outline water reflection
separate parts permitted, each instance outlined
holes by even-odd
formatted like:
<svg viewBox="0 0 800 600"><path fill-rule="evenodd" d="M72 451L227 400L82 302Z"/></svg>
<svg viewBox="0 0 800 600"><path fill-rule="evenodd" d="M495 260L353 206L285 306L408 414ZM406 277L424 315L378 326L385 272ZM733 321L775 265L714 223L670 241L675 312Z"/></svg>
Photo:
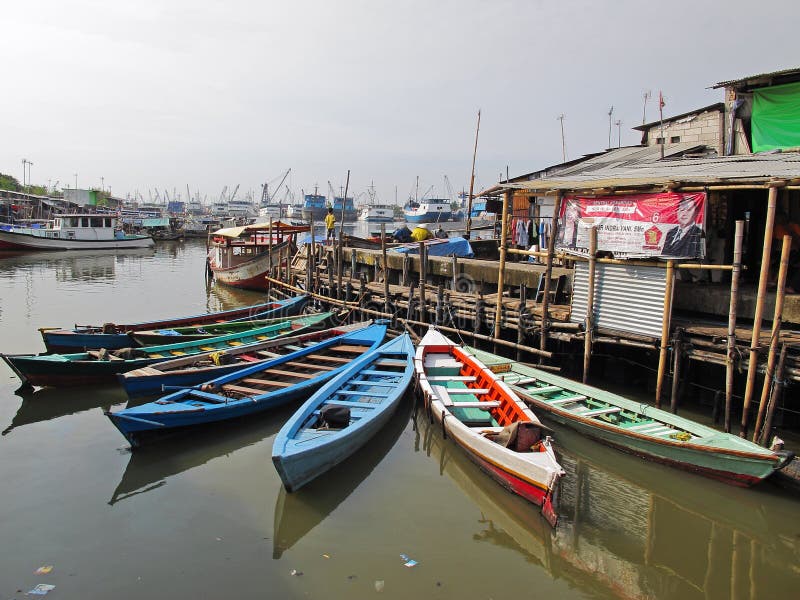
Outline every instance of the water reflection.
<svg viewBox="0 0 800 600"><path fill-rule="evenodd" d="M32 392L15 392L22 398L22 402L11 422L2 432L4 436L9 434L16 428L44 421L56 419L97 408L107 410L114 405L127 401L127 395L117 386L112 387L93 387L89 393L84 389L67 389L45 388Z"/></svg>
<svg viewBox="0 0 800 600"><path fill-rule="evenodd" d="M451 478L480 511L472 538L478 543L487 543L513 550L530 562L541 565L553 579L562 578L584 589L605 590L604 596L638 599L663 598L756 598L781 592L792 598L800 581L800 525L794 500L776 489L739 489L626 456L565 431L557 430L560 463L568 473L562 480L558 511L560 518L556 531L548 529L535 507L501 488L486 476L421 414L417 421L422 449L439 462L441 474Z"/></svg>
<svg viewBox="0 0 800 600"><path fill-rule="evenodd" d="M57 281L76 281L86 280L101 281L105 279L114 279L116 263L122 264L127 260L138 260L155 255L155 250L149 249L109 250L99 250L88 253L84 251L42 252L0 252L0 277L14 278L18 271L30 270L34 268L38 270L47 269L52 269L55 274Z"/></svg>
<svg viewBox="0 0 800 600"><path fill-rule="evenodd" d="M411 394L407 394L398 410L389 423L367 444L353 456L325 474L309 483L296 493L288 494L281 485L275 506L273 546L273 559L280 559L283 553L289 549L325 519L345 500L349 497L380 463L396 443L408 423L414 399Z"/></svg>
<svg viewBox="0 0 800 600"><path fill-rule="evenodd" d="M258 443L271 436L275 435L288 418L292 411L290 407L233 422L216 424L212 427L202 427L192 432L192 436L182 436L166 439L150 446L144 446L131 454L127 467L108 504L112 505L127 498L151 491L165 485L168 479L220 457L225 456Z"/></svg>

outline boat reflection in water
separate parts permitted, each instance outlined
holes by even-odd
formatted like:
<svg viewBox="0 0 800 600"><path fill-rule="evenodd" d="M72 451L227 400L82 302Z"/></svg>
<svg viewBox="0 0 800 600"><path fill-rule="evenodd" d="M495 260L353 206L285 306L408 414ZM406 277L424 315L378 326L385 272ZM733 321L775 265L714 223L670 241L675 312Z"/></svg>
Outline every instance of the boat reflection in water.
<svg viewBox="0 0 800 600"><path fill-rule="evenodd" d="M562 428L556 429L556 445L560 463L568 473L561 481L560 498L556 508L560 518L557 530L551 531L536 513L535 507L494 484L422 415L417 420L422 450L439 461L441 474L452 479L481 512L472 539L516 551L529 562L541 566L553 580L562 579L594 596L638 599L737 598L761 598L768 589L772 597L794 597L800 582L800 530L796 500L767 483L758 489L740 489L623 455Z"/></svg>
<svg viewBox="0 0 800 600"><path fill-rule="evenodd" d="M0 252L0 274L4 271L9 278L17 276L19 271L49 269L53 269L57 282L84 281L100 282L114 280L116 276L116 266L130 259L138 260L156 255L152 248L122 250L96 250L89 253L85 251L37 252Z"/></svg>
<svg viewBox="0 0 800 600"><path fill-rule="evenodd" d="M217 423L212 427L199 429L189 437L181 436L165 439L151 446L144 446L131 454L127 467L108 504L113 505L120 501L165 486L168 479L218 458L235 452L258 443L276 434L292 412L291 408L284 408L228 423ZM269 452L265 452L265 469L270 467ZM129 402L128 407L137 405Z"/></svg>
<svg viewBox="0 0 800 600"><path fill-rule="evenodd" d="M90 393L86 393L86 389L66 389L44 388L32 392L20 390L16 392L23 400L11 422L2 432L4 436L10 434L14 429L22 426L55 419L95 409L108 410L113 406L127 401L127 394L118 386L94 387Z"/></svg>
<svg viewBox="0 0 800 600"><path fill-rule="evenodd" d="M273 559L280 559L283 553L290 548L325 519L344 501L350 496L380 463L396 443L408 423L414 399L413 394L407 393L390 422L371 440L354 455L294 493L287 493L281 485L275 506L273 548Z"/></svg>

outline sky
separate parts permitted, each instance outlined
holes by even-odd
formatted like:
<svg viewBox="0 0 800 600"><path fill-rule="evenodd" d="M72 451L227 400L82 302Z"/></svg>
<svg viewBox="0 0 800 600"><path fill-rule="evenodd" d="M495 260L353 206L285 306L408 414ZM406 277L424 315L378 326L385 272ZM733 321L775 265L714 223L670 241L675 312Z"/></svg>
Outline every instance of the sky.
<svg viewBox="0 0 800 600"><path fill-rule="evenodd" d="M30 160L30 183L110 190L115 197L139 194L147 201L155 189L185 198L187 186L210 203L239 184L238 198L251 191L258 199L265 181L273 190L288 169L287 183L299 202L302 192L342 190L350 170L349 194L366 201L371 184L379 202L402 204L410 195L447 197L469 187L478 110L481 114L476 165L476 191L503 179L562 162L561 114L568 160L609 147L609 109L613 107L611 146L639 144L642 135L631 127L658 119L658 92L663 92L665 117L724 100L722 90L707 89L718 81L800 66L796 43L800 4L797 0L644 2L629 0L606 1L294 0L252 2L240 0L31 0L4 4L0 52L3 83L0 94L0 171L23 180L23 159Z"/></svg>

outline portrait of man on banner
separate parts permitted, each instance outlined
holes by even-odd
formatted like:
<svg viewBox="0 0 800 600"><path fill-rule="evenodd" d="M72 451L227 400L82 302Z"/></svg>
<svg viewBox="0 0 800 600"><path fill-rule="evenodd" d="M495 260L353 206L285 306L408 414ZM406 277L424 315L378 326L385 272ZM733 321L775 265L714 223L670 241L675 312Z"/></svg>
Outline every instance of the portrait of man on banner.
<svg viewBox="0 0 800 600"><path fill-rule="evenodd" d="M676 208L676 213L678 224L667 232L662 252L662 256L693 258L702 256L703 229L697 225L698 204L693 197L683 197Z"/></svg>

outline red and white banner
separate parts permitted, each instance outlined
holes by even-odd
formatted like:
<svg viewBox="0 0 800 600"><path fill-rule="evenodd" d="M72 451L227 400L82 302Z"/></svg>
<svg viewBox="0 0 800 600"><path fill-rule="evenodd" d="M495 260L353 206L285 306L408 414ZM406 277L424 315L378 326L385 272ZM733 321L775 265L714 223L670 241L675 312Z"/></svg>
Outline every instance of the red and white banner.
<svg viewBox="0 0 800 600"><path fill-rule="evenodd" d="M612 253L617 258L652 257L677 258L702 258L705 253L705 229L706 193L668 193L594 197L568 196L563 199L559 216L559 227L556 242L557 249L569 252L588 253L590 227L597 227L598 250Z"/></svg>

